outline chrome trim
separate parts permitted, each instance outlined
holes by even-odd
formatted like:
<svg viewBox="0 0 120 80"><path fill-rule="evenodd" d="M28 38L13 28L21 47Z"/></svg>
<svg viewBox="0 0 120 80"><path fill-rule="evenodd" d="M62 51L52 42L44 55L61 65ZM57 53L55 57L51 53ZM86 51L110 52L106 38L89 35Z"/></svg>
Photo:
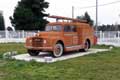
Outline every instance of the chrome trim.
<svg viewBox="0 0 120 80"><path fill-rule="evenodd" d="M81 47L81 45L77 45L75 46L68 46L65 48L75 48L78 47L76 48Z"/></svg>
<svg viewBox="0 0 120 80"><path fill-rule="evenodd" d="M66 36L77 36L77 34L71 34L73 33L69 34L67 33L63 35Z"/></svg>
<svg viewBox="0 0 120 80"><path fill-rule="evenodd" d="M35 47L29 46L25 46L25 48L32 49L41 49L45 50L48 49L52 49L52 47Z"/></svg>

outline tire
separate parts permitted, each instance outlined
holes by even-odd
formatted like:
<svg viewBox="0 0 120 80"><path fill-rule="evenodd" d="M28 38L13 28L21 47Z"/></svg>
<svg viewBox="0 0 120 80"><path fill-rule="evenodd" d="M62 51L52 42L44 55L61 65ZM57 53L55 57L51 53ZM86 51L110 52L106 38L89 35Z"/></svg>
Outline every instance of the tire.
<svg viewBox="0 0 120 80"><path fill-rule="evenodd" d="M63 45L61 43L57 43L54 47L53 53L53 57L58 57L62 56L62 55L64 51Z"/></svg>
<svg viewBox="0 0 120 80"><path fill-rule="evenodd" d="M90 44L86 39L85 45L84 43L85 46L83 50L86 52L89 50Z"/></svg>
<svg viewBox="0 0 120 80"><path fill-rule="evenodd" d="M32 50L28 50L29 55L32 56L38 56L39 52L40 51Z"/></svg>

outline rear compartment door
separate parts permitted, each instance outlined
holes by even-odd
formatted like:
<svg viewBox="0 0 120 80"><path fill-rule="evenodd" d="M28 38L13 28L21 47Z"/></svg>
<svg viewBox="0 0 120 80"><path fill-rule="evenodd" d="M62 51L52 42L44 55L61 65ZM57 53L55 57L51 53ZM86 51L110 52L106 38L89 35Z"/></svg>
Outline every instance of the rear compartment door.
<svg viewBox="0 0 120 80"><path fill-rule="evenodd" d="M72 46L73 42L73 34L70 32L64 32L64 39L66 47Z"/></svg>
<svg viewBox="0 0 120 80"><path fill-rule="evenodd" d="M72 35L73 33L72 42L73 47L74 46L79 45L78 42L78 36L77 32L73 32Z"/></svg>

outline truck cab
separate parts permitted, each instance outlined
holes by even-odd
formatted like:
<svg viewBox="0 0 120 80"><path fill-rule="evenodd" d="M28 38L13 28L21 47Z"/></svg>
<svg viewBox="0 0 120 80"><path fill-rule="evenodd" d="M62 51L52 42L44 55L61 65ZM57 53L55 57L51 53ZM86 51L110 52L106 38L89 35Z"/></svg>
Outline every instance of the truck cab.
<svg viewBox="0 0 120 80"><path fill-rule="evenodd" d="M93 27L92 27L84 21L82 21L75 19L63 17L57 16L50 16L50 18L56 18L56 22L48 23L45 28L45 31L37 33L35 36L31 37L27 37L26 40L25 46L28 52L31 56L37 56L39 53L40 52L46 51L51 53L54 57L59 57L65 52L79 50L89 51L88 50L94 43L94 31ZM59 22L58 19L67 20L65 23L65 21Z"/></svg>

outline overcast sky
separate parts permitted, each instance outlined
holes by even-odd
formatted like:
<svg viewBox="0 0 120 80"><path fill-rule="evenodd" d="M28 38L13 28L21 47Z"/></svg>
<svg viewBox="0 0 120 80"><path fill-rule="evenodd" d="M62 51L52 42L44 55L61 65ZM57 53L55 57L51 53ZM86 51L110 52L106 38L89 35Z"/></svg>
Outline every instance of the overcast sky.
<svg viewBox="0 0 120 80"><path fill-rule="evenodd" d="M95 8L96 7L91 8L81 9L81 7L92 6L94 6L96 4L96 0L45 0L50 3L49 7L46 11L46 13L50 13L52 15L56 15L70 17L72 16L72 6L76 7L75 8L75 15L74 15L75 17L78 16L82 15L87 11L90 15L93 20L95 20L96 15ZM108 5L99 7L98 14L98 23L101 24L113 24L117 23L120 24L120 2L117 3ZM6 26L11 26L9 18L9 15L10 17L13 13L14 9L17 4L18 1L21 1L19 0L0 0L0 10L2 10L5 18L5 22ZM118 1L120 1L120 0L98 0L99 4L99 5L113 2Z"/></svg>

